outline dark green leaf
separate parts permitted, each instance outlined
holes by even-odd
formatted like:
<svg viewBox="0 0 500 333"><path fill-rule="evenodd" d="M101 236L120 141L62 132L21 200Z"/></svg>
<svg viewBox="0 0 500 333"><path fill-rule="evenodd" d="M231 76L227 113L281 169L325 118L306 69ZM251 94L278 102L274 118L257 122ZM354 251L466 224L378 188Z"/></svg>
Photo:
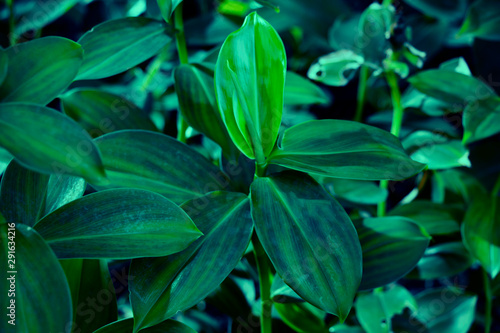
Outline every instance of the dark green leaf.
<svg viewBox="0 0 500 333"><path fill-rule="evenodd" d="M361 204L376 204L386 200L388 195L388 191L382 188L373 182L355 180L343 179L327 178L323 180L323 184L328 191L334 195L342 199Z"/></svg>
<svg viewBox="0 0 500 333"><path fill-rule="evenodd" d="M9 58L7 54L4 50L0 50L0 88L2 84L8 73L8 62Z"/></svg>
<svg viewBox="0 0 500 333"><path fill-rule="evenodd" d="M98 138L94 141L99 148L103 157L103 161L110 184L103 186L94 186L99 189L129 187L138 188L160 193L176 203L180 203L212 191L228 188L229 182L226 175L197 152L186 145L168 136L158 133L139 130L127 130L108 134Z"/></svg>
<svg viewBox="0 0 500 333"><path fill-rule="evenodd" d="M102 258L123 259L154 256L164 256L184 250L189 244L201 236L200 232L185 213L169 200L156 193L137 189L114 189L88 195L64 205L43 218L35 227L55 252L59 258Z"/></svg>
<svg viewBox="0 0 500 333"><path fill-rule="evenodd" d="M246 18L242 27L228 36L222 47L217 61L215 73L215 83L218 106L227 129L235 145L249 158L256 158L259 163L263 163L265 158L273 149L278 133L282 116L286 67L286 56L284 46L278 34L269 23L261 18L257 13L253 12Z"/></svg>
<svg viewBox="0 0 500 333"><path fill-rule="evenodd" d="M13 158L13 156L5 149L1 147L0 148L0 175L3 174L8 165L11 161Z"/></svg>
<svg viewBox="0 0 500 333"><path fill-rule="evenodd" d="M463 143L468 144L494 135L500 132L500 97L496 96L469 104L465 109L463 115L463 122L464 130Z"/></svg>
<svg viewBox="0 0 500 333"><path fill-rule="evenodd" d="M79 44L67 39L59 37L45 37L12 46L5 50L8 57L9 66L7 75L0 87L0 100L3 102L30 102L45 105L51 101L67 88L77 74L81 64L83 55L82 48Z"/></svg>
<svg viewBox="0 0 500 333"><path fill-rule="evenodd" d="M449 21L453 21L462 17L466 9L467 4L466 0L443 1L423 0L404 0L407 4L422 12L424 14L428 16L442 20Z"/></svg>
<svg viewBox="0 0 500 333"><path fill-rule="evenodd" d="M330 177L365 180L379 180L383 179L398 180L407 178L421 171L426 166L410 159L395 136L384 130L356 122L340 120L313 120L291 127L285 131L279 149L275 150L269 158L268 162L301 171Z"/></svg>
<svg viewBox="0 0 500 333"><path fill-rule="evenodd" d="M0 107L0 130L2 134L0 138L0 145L7 149L16 159L22 165L41 173L76 175L98 184L107 182L106 176L99 151L89 136L78 124L68 117L55 110L38 105L26 103L2 103Z"/></svg>
<svg viewBox="0 0 500 333"><path fill-rule="evenodd" d="M157 0L159 8L160 8L162 16L167 23L171 23L171 17L173 14L176 8L183 0Z"/></svg>
<svg viewBox="0 0 500 333"><path fill-rule="evenodd" d="M329 96L319 87L307 79L291 71L287 71L285 83L284 98L284 103L287 105L296 105L319 104L328 104L330 100Z"/></svg>
<svg viewBox="0 0 500 333"><path fill-rule="evenodd" d="M82 178L63 175L51 175L48 185L46 194L44 216L64 205L83 196L86 186L86 182Z"/></svg>
<svg viewBox="0 0 500 333"><path fill-rule="evenodd" d="M346 318L351 308L353 299L361 279L361 249L355 229L344 209L318 184L308 176L293 172L262 178L257 178L251 186L252 212L258 236L278 273L289 286L306 301L328 312L337 315L342 321Z"/></svg>
<svg viewBox="0 0 500 333"><path fill-rule="evenodd" d="M310 79L332 86L345 86L354 76L357 70L364 62L364 58L361 56L349 50L341 50L319 58L317 63L313 64L309 69L307 74Z"/></svg>
<svg viewBox="0 0 500 333"><path fill-rule="evenodd" d="M282 320L296 332L303 333L325 333L329 332L324 319L326 313L308 303L303 302L301 303L274 303L274 307L278 312Z"/></svg>
<svg viewBox="0 0 500 333"><path fill-rule="evenodd" d="M465 19L458 33L459 36L470 36L478 38L496 41L500 40L500 4L494 0L480 0L474 2L469 8Z"/></svg>
<svg viewBox="0 0 500 333"><path fill-rule="evenodd" d="M80 124L93 138L114 131L126 129L141 129L153 131L157 131L156 127L145 113L135 105L122 97L117 95L102 91L93 89L81 88L69 92L60 96L62 109L66 114Z"/></svg>
<svg viewBox="0 0 500 333"><path fill-rule="evenodd" d="M249 243L253 227L249 209L249 202L247 196L239 193L223 192L213 192L203 197L191 200L181 206L193 220L204 235L180 253L162 258L146 258L132 261L131 274L135 277L130 286L131 293L130 298L135 318L134 331L154 325L171 317L178 311L188 309L210 294L229 274L242 257Z"/></svg>
<svg viewBox="0 0 500 333"><path fill-rule="evenodd" d="M167 320L155 326L151 327L141 330L142 333L197 333L188 326L177 321L171 320ZM94 332L95 333L132 333L134 328L134 322L133 318L128 318L110 324Z"/></svg>
<svg viewBox="0 0 500 333"><path fill-rule="evenodd" d="M271 290L271 299L276 303L292 303L303 302L302 298L299 297L295 291L288 286L279 275L276 274L273 279Z"/></svg>
<svg viewBox="0 0 500 333"><path fill-rule="evenodd" d="M83 63L76 79L81 80L98 79L112 76L125 71L137 65L158 53L171 39L168 35L166 26L162 22L142 17L130 17L115 20L107 21L95 27L80 38L78 42L82 46L85 53Z"/></svg>

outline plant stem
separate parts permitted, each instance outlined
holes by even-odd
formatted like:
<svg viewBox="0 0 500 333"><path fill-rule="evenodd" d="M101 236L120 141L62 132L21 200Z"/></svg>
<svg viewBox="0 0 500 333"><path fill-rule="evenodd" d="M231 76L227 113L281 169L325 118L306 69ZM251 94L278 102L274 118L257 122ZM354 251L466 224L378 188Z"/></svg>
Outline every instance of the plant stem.
<svg viewBox="0 0 500 333"><path fill-rule="evenodd" d="M366 91L367 85L367 81L369 74L369 69L366 65L362 65L360 71L360 72L357 95L357 106L354 121L361 122L362 118L363 110L365 102Z"/></svg>
<svg viewBox="0 0 500 333"><path fill-rule="evenodd" d="M254 249L254 253L258 271L261 303L261 314L260 318L261 324L261 333L272 333L272 319L271 315L272 307L272 303L270 295L272 273L270 264L266 253L255 232L252 234L252 242Z"/></svg>
<svg viewBox="0 0 500 333"><path fill-rule="evenodd" d="M256 161L255 166L255 177L264 177L267 170L267 163L264 162L263 164Z"/></svg>
<svg viewBox="0 0 500 333"><path fill-rule="evenodd" d="M183 4L181 2L177 7L174 14L174 22L176 33L176 44L180 62L182 64L188 64L188 53L187 48L184 31L184 27L182 9ZM185 133L188 126L183 117L180 110L178 114L179 119L178 124L178 130L177 139L182 142L186 143L186 137Z"/></svg>
<svg viewBox="0 0 500 333"><path fill-rule="evenodd" d="M483 269L484 290L485 294L486 303L485 306L485 333L490 333L492 321L492 296L490 283L490 279L487 271Z"/></svg>
<svg viewBox="0 0 500 333"><path fill-rule="evenodd" d="M500 173L495 184L491 193L492 197L497 197L499 192L500 192Z"/></svg>
<svg viewBox="0 0 500 333"><path fill-rule="evenodd" d="M388 71L386 74L386 79L391 91L391 97L393 108L393 114L391 128L390 132L397 137L399 137L400 132L402 124L403 114L403 108L401 100L401 93L399 88L396 74L392 71ZM377 216L381 217L386 215L386 201L380 202L377 207ZM380 183L380 188L387 189L388 187L388 180L382 180Z"/></svg>
<svg viewBox="0 0 500 333"><path fill-rule="evenodd" d="M14 7L14 0L6 0L6 3L9 9L9 41L11 46L16 44L15 22Z"/></svg>

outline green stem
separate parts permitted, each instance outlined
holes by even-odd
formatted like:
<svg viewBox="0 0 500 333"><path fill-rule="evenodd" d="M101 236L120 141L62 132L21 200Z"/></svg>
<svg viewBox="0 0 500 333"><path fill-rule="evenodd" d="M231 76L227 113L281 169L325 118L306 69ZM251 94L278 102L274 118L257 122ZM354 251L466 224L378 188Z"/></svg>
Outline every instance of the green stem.
<svg viewBox="0 0 500 333"><path fill-rule="evenodd" d="M179 59L181 64L187 64L189 63L187 47L185 38L184 29L183 17L182 10L182 2L177 7L174 14L174 22L176 33L176 42ZM177 138L180 141L186 143L186 136L185 132L188 127L188 125L182 116L181 112L179 111L178 131Z"/></svg>
<svg viewBox="0 0 500 333"><path fill-rule="evenodd" d="M252 242L254 249L254 253L257 265L259 279L261 303L261 333L272 333L272 319L271 315L272 307L272 303L270 295L271 283L272 275L270 263L266 253L255 232L252 237Z"/></svg>
<svg viewBox="0 0 500 333"><path fill-rule="evenodd" d="M256 160L255 167L255 177L264 177L266 173L268 165L266 164L268 163L260 163L257 161Z"/></svg>
<svg viewBox="0 0 500 333"><path fill-rule="evenodd" d="M485 294L486 303L485 306L485 333L490 333L492 321L492 295L490 283L490 279L486 270L483 269L484 290Z"/></svg>
<svg viewBox="0 0 500 333"><path fill-rule="evenodd" d="M357 97L357 106L354 121L361 122L362 118L363 111L365 103L366 90L367 86L367 81L369 74L369 69L367 66L363 65L364 66L361 66L358 86Z"/></svg>
<svg viewBox="0 0 500 333"><path fill-rule="evenodd" d="M497 197L499 192L500 192L500 175L499 175L495 184L491 193L492 197Z"/></svg>
<svg viewBox="0 0 500 333"><path fill-rule="evenodd" d="M9 39L10 45L15 45L16 43L15 23L14 8L14 0L6 0L6 3L9 9L9 30L10 34L9 35Z"/></svg>

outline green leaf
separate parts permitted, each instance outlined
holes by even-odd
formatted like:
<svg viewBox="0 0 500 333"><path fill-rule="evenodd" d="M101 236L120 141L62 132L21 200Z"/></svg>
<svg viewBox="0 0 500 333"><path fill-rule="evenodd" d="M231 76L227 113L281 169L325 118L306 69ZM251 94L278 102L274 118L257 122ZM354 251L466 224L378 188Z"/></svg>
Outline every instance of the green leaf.
<svg viewBox="0 0 500 333"><path fill-rule="evenodd" d="M307 73L308 77L312 80L314 80L330 86L345 86L354 76L357 70L364 62L364 58L361 56L349 50L341 50L329 54L319 58L317 63L314 63L309 69Z"/></svg>
<svg viewBox="0 0 500 333"><path fill-rule="evenodd" d="M323 184L328 191L339 198L352 202L362 204L376 204L384 201L387 199L388 193L387 189L384 189L373 182L345 179L327 178L323 180Z"/></svg>
<svg viewBox="0 0 500 333"><path fill-rule="evenodd" d="M464 21L458 33L458 37L467 36L471 36L478 38L495 41L500 40L500 4L494 0L480 0L474 2L469 8Z"/></svg>
<svg viewBox="0 0 500 333"><path fill-rule="evenodd" d="M97 189L129 187L138 188L160 193L176 203L181 203L187 200L201 196L208 192L230 188L227 176L200 154L184 144L163 134L139 130L126 130L107 134L94 140L99 148L103 157L103 161L110 183L104 186L92 185Z"/></svg>
<svg viewBox="0 0 500 333"><path fill-rule="evenodd" d="M468 144L491 136L500 133L500 97L496 96L469 104L465 109L463 115L463 122L464 130L463 143Z"/></svg>
<svg viewBox="0 0 500 333"><path fill-rule="evenodd" d="M13 156L5 149L1 147L0 148L0 175L2 175L5 171L6 168L13 158Z"/></svg>
<svg viewBox="0 0 500 333"><path fill-rule="evenodd" d="M99 79L115 75L125 71L137 65L158 53L171 39L168 35L166 26L162 22L142 17L129 17L115 20L107 21L96 26L91 30L83 35L78 42L82 46L85 53L83 63L76 79L80 80Z"/></svg>
<svg viewBox="0 0 500 333"><path fill-rule="evenodd" d="M77 74L82 62L83 54L82 47L78 44L68 39L59 37L45 37L12 46L4 51L7 55L9 65L7 74L0 88L0 100L3 102L30 102L45 105L51 101L67 88Z"/></svg>
<svg viewBox="0 0 500 333"><path fill-rule="evenodd" d="M171 21L171 17L177 7L184 0L157 0L158 5L161 11L161 13L164 19L167 23L172 23Z"/></svg>
<svg viewBox="0 0 500 333"><path fill-rule="evenodd" d="M14 223L7 224L0 222L0 258L4 264L0 274L0 280L1 290L5 292L0 301L2 309L6 309L14 301L15 313L14 318L7 316L0 321L0 331L8 333L21 332L37 333L58 332L65 332L71 330L72 314L72 307L69 288L63 271L53 252L38 233L28 226L18 223L14 230ZM12 261L8 262L14 265L12 269L7 269L8 258ZM15 245L8 236L12 237L15 232ZM15 326L7 322L15 318ZM5 314L9 314L12 310L7 310ZM12 251L9 258L8 251ZM14 251L15 258L11 256ZM11 292L15 294L8 297Z"/></svg>
<svg viewBox="0 0 500 333"><path fill-rule="evenodd" d="M500 271L500 214L497 213L500 211L500 197L493 198L488 195L476 194L468 209L462 225L462 237L464 244L474 258L478 259L482 266L490 275L494 279Z"/></svg>
<svg viewBox="0 0 500 333"><path fill-rule="evenodd" d="M351 121L337 120L313 120L291 127L284 132L280 147L271 154L268 163L275 164L301 171L329 177L364 180L380 180L384 179L399 180L412 176L421 171L426 166L410 159L402 147L398 139L388 132L378 128Z"/></svg>
<svg viewBox="0 0 500 333"><path fill-rule="evenodd" d="M433 18L446 21L453 21L462 17L466 9L467 4L466 0L443 1L423 0L404 0L405 3L416 9L420 11L424 14Z"/></svg>
<svg viewBox="0 0 500 333"><path fill-rule="evenodd" d="M225 192L213 192L202 197L188 201L181 206L193 220L204 235L180 253L160 258L133 259L131 266L131 275L135 276L130 285L130 298L135 318L134 332L156 324L169 318L179 311L192 307L207 296L226 278L242 257L249 243L253 227L250 212L249 202L247 196L239 193Z"/></svg>
<svg viewBox="0 0 500 333"><path fill-rule="evenodd" d="M355 225L358 233L363 255L363 274L361 283L359 289L362 290L370 289L379 287L395 281L402 277L417 265L429 243L430 238L422 228L416 223L408 218L392 216L390 217L368 218L361 221L355 221Z"/></svg>
<svg viewBox="0 0 500 333"><path fill-rule="evenodd" d="M325 333L329 332L324 319L325 317L325 313L312 305L308 303L303 302L301 303L285 303L287 304L274 303L274 306L283 321L296 332L303 333Z"/></svg>
<svg viewBox="0 0 500 333"><path fill-rule="evenodd" d="M95 89L79 88L60 96L62 110L70 117L80 124L93 138L114 131L126 129L141 129L153 131L157 131L156 127L146 113L129 101L120 96Z"/></svg>
<svg viewBox="0 0 500 333"><path fill-rule="evenodd" d="M287 71L285 83L284 98L284 104L289 105L297 105L320 104L326 104L330 103L330 97L319 87L307 79L291 71Z"/></svg>
<svg viewBox="0 0 500 333"><path fill-rule="evenodd" d="M141 330L142 333L197 333L188 326L177 321L171 320L167 320L155 326L151 327ZM103 327L93 333L132 333L134 328L134 318L128 318L115 322Z"/></svg>
<svg viewBox="0 0 500 333"><path fill-rule="evenodd" d="M276 274L273 279L271 287L271 298L274 303L294 303L303 302L302 298L292 289L288 286L278 274Z"/></svg>
<svg viewBox="0 0 500 333"><path fill-rule="evenodd" d="M105 260L81 259L73 259L69 260L61 260L60 263L65 273L71 293L73 308L73 332L93 332L101 327L117 320L117 306L114 286L108 270L108 266ZM96 302L91 304L94 300Z"/></svg>
<svg viewBox="0 0 500 333"><path fill-rule="evenodd" d="M254 12L247 16L241 28L228 36L222 47L217 61L215 73L215 85L218 106L227 129L235 145L248 157L252 159L256 158L259 163L263 163L265 158L272 150L276 141L282 117L286 67L286 56L284 46L278 34L269 23L261 18L258 13Z"/></svg>
<svg viewBox="0 0 500 333"><path fill-rule="evenodd" d="M84 179L77 177L62 175L51 175L48 184L45 202L45 208L43 216L48 214L62 206L83 196L86 188L86 183Z"/></svg>
<svg viewBox="0 0 500 333"><path fill-rule="evenodd" d="M439 279L453 276L462 272L469 268L474 263L472 258L464 246L462 242L451 242L447 243L441 244L428 248L422 258L418 263L414 271L409 274L409 277L428 280L433 279Z"/></svg>
<svg viewBox="0 0 500 333"><path fill-rule="evenodd" d="M309 176L293 172L288 172L265 178L257 178L251 186L252 214L258 237L272 262L277 272L290 287L305 300L325 311L336 315L343 321L348 314L361 279L361 249L354 226L342 207L318 184Z"/></svg>
<svg viewBox="0 0 500 333"><path fill-rule="evenodd" d="M387 333L392 332L391 327L391 321L394 316L398 314L402 314L405 309L408 308L413 311L417 308L417 302L408 290L401 286L396 285L389 289L384 291L375 291L369 294L362 294L358 296L355 306L357 317L364 330L368 333Z"/></svg>
<svg viewBox="0 0 500 333"><path fill-rule="evenodd" d="M415 296L418 306L418 311L414 314L415 318L423 322L428 329L428 333L467 333L469 329L474 321L477 296L464 295L458 289L435 289L427 290Z"/></svg>
<svg viewBox="0 0 500 333"><path fill-rule="evenodd" d="M4 50L0 50L0 88L2 84L8 73L8 62L9 58L7 54Z"/></svg>
<svg viewBox="0 0 500 333"><path fill-rule="evenodd" d="M442 235L454 233L460 231L459 224L456 215L456 211L444 205L425 200L419 200L406 204L397 206L389 212L389 216L403 216L412 219L425 229L429 235Z"/></svg>
<svg viewBox="0 0 500 333"><path fill-rule="evenodd" d="M433 69L420 72L407 79L414 87L423 93L430 96L445 102L465 105L472 102L489 98L496 95L493 89L483 82L476 78L457 72L451 71L447 69Z"/></svg>
<svg viewBox="0 0 500 333"><path fill-rule="evenodd" d="M21 165L41 173L74 175L82 177L97 184L107 182L106 176L99 151L89 136L78 124L68 117L57 111L43 106L26 103L1 103L0 108L0 130L3 134L0 138L0 145L9 151Z"/></svg>
<svg viewBox="0 0 500 333"><path fill-rule="evenodd" d="M236 149L232 143L231 139L222 119L216 103L213 73L207 68L200 65L193 65L185 64L176 68L174 73L175 83L175 88L179 102L179 106L183 117L188 124L196 130L201 132L218 144L226 155L233 153Z"/></svg>
<svg viewBox="0 0 500 333"><path fill-rule="evenodd" d="M96 258L127 259L131 258L164 256L184 250L188 245L202 235L187 215L172 202L158 194L152 192L136 189L114 189L88 195L64 205L43 218L34 228L41 234L59 258Z"/></svg>

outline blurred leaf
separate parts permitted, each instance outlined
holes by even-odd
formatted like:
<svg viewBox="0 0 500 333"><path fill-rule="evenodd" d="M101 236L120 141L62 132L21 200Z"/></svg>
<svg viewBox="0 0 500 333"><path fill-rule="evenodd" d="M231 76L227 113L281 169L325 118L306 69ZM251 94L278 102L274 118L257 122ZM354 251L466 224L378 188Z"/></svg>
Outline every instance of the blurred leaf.
<svg viewBox="0 0 500 333"><path fill-rule="evenodd" d="M364 180L379 180L383 179L398 180L404 179L414 175L422 170L426 166L410 159L402 147L398 139L388 132L378 128L351 121L337 120L313 120L291 127L284 132L280 147L271 154L268 163L276 164L293 169L329 177Z"/></svg>
<svg viewBox="0 0 500 333"><path fill-rule="evenodd" d="M251 186L252 214L258 237L277 271L286 283L305 300L322 309L339 317L341 321L345 320L349 312L361 278L361 250L354 226L342 207L318 184L309 176L294 172L286 172L274 176L256 179Z"/></svg>
<svg viewBox="0 0 500 333"><path fill-rule="evenodd" d="M141 330L142 333L197 333L188 326L177 321L171 320L167 320L155 326L151 327ZM133 333L134 327L134 318L129 318L127 319L123 319L110 324L94 332L95 333Z"/></svg>
<svg viewBox="0 0 500 333"><path fill-rule="evenodd" d="M0 88L4 80L7 76L8 72L8 67L9 57L7 53L7 52L2 49L0 51Z"/></svg>
<svg viewBox="0 0 500 333"><path fill-rule="evenodd" d="M252 159L256 158L259 163L263 163L265 158L273 149L278 133L282 116L286 66L286 56L283 42L272 26L260 17L257 13L253 12L248 16L240 29L228 36L222 47L217 61L215 73L215 85L218 106L227 129L235 145L248 157Z"/></svg>
<svg viewBox="0 0 500 333"><path fill-rule="evenodd" d="M94 140L99 148L103 157L103 161L110 183L104 186L92 185L99 190L110 188L117 188L128 187L144 189L159 193L178 204L190 199L199 197L209 192L228 188L229 182L227 176L207 160L203 156L186 145L164 134L139 130L126 130L117 132L109 133Z"/></svg>
<svg viewBox="0 0 500 333"><path fill-rule="evenodd" d="M5 149L1 147L0 148L0 175L2 175L5 171L6 168L13 158L13 156Z"/></svg>
<svg viewBox="0 0 500 333"><path fill-rule="evenodd" d="M496 41L500 40L500 2L493 0L477 0L469 8L466 16L458 33L458 36L471 36L483 39Z"/></svg>
<svg viewBox="0 0 500 333"><path fill-rule="evenodd" d="M251 314L251 310L244 292L236 282L229 276L219 285L213 293L206 298L206 302L213 305L221 311L237 321L242 320ZM248 282L253 284L253 280Z"/></svg>
<svg viewBox="0 0 500 333"><path fill-rule="evenodd" d="M355 224L361 245L363 256L363 275L359 290L365 290L380 287L397 280L402 277L417 265L429 243L430 238L422 228L416 222L404 217L391 216L389 217L367 218L360 221L355 221Z"/></svg>
<svg viewBox="0 0 500 333"><path fill-rule="evenodd" d="M303 333L328 333L329 331L324 319L326 313L312 305L303 301L302 303L274 303L274 306L283 321L296 332Z"/></svg>
<svg viewBox="0 0 500 333"><path fill-rule="evenodd" d="M364 330L368 333L387 333L392 332L391 325L392 318L397 314L402 314L406 307L413 311L417 309L417 304L413 296L408 290L401 286L396 285L387 290L381 291L375 291L369 294L362 294L358 296L355 304L357 317Z"/></svg>
<svg viewBox="0 0 500 333"><path fill-rule="evenodd" d="M0 108L0 129L3 134L0 138L0 145L9 151L21 165L41 173L74 175L82 177L97 184L106 182L106 176L99 151L87 133L73 120L57 111L46 107L29 103L1 103Z"/></svg>
<svg viewBox="0 0 500 333"><path fill-rule="evenodd" d="M287 71L285 83L284 98L284 103L287 105L297 105L320 104L328 104L330 100L329 96L319 87L305 78L291 71Z"/></svg>
<svg viewBox="0 0 500 333"><path fill-rule="evenodd" d="M495 96L484 100L480 100L470 104L465 109L463 115L463 122L464 130L463 143L468 144L491 136L500 133L500 97Z"/></svg>
<svg viewBox="0 0 500 333"><path fill-rule="evenodd" d="M276 274L273 279L271 287L271 298L274 303L292 303L303 302L302 298L292 289L288 286L278 274Z"/></svg>
<svg viewBox="0 0 500 333"><path fill-rule="evenodd" d="M159 8L160 8L162 16L167 23L172 23L171 21L171 17L173 14L178 5L182 3L183 0L157 0Z"/></svg>
<svg viewBox="0 0 500 333"><path fill-rule="evenodd" d="M76 80L86 80L103 78L115 75L125 71L139 64L158 53L171 39L167 33L167 28L162 22L142 17L129 17L115 20L107 21L96 26L91 30L83 35L77 42L83 47L84 53L84 59Z"/></svg>
<svg viewBox="0 0 500 333"><path fill-rule="evenodd" d="M465 12L467 4L466 0L443 1L423 0L404 0L407 4L416 9L420 11L424 14L431 17L446 21L453 21L462 17Z"/></svg>
<svg viewBox="0 0 500 333"><path fill-rule="evenodd" d="M429 333L464 333L468 332L475 318L475 307L478 296L463 295L459 290L453 289L431 289L423 292L415 296L418 306L418 310L414 313L415 318L421 321L427 326Z"/></svg>
<svg viewBox="0 0 500 333"><path fill-rule="evenodd" d="M244 253L249 243L253 228L247 196L239 193L223 192L213 192L202 197L188 201L181 206L192 219L204 235L180 253L160 258L133 259L131 267L131 275L135 276L130 285L130 298L134 314L134 333L145 327L149 327L171 317L179 311L185 310L193 306L210 294L229 274L240 260Z"/></svg>
<svg viewBox="0 0 500 333"><path fill-rule="evenodd" d="M65 114L66 114L80 124L93 138L114 131L126 129L141 129L153 131L157 131L156 127L145 112L132 103L120 96L98 90L85 88L79 88L71 91L61 96L61 106Z"/></svg>
<svg viewBox="0 0 500 333"><path fill-rule="evenodd" d="M20 223L16 224L15 231L10 229L15 223L6 224L0 214L0 258L5 265L0 273L1 289L6 293L1 298L0 303L3 309L8 309L14 299L14 318L9 316L0 322L0 331L5 333L24 332L36 333L59 332L65 332L71 328L72 317L73 313L69 288L63 271L53 252L40 235L30 227ZM8 258L14 261L14 274L7 269ZM15 251L15 258L8 256L8 251ZM8 232L15 232L15 242L12 239L13 234ZM15 326L7 322L14 319ZM7 310L5 314L9 314L12 310ZM12 292L13 296L6 296Z"/></svg>
<svg viewBox="0 0 500 333"><path fill-rule="evenodd" d="M0 100L3 102L29 102L44 105L51 101L67 88L77 74L82 62L83 53L80 45L70 40L64 38L51 36L37 39L12 46L4 51L7 54L9 63L7 75L0 87Z"/></svg>
<svg viewBox="0 0 500 333"><path fill-rule="evenodd" d="M357 70L364 62L364 58L361 56L349 50L340 50L319 58L317 63L313 64L309 69L307 74L310 79L332 86L345 86L354 76Z"/></svg>
<svg viewBox="0 0 500 333"><path fill-rule="evenodd" d="M355 203L364 204L376 204L386 200L388 195L388 191L382 188L373 182L345 179L327 178L323 180L323 184L328 191L338 197Z"/></svg>

